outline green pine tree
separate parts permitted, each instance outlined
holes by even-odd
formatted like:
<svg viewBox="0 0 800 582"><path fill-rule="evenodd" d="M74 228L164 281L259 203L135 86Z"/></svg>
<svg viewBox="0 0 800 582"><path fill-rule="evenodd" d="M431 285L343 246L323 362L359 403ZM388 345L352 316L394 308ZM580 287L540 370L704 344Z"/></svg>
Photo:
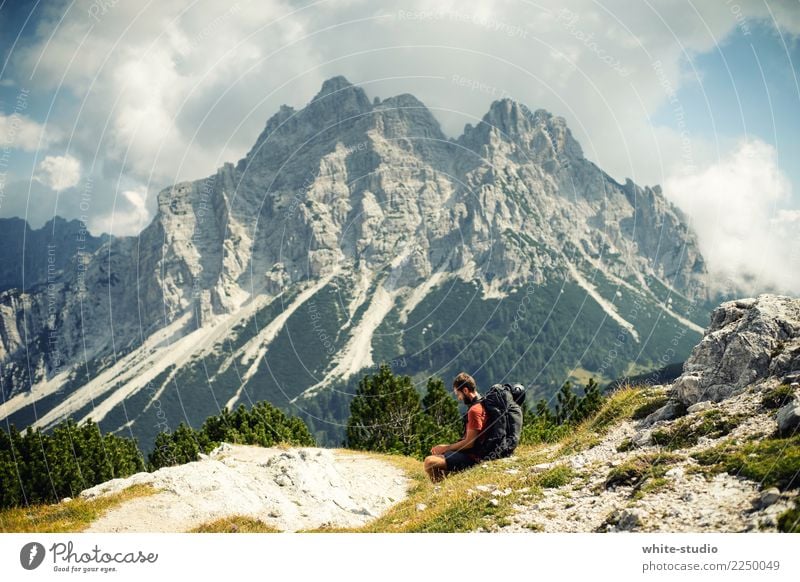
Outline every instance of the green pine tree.
<svg viewBox="0 0 800 582"><path fill-rule="evenodd" d="M578 407L578 398L572 390L572 385L570 381L566 381L562 386L560 390L557 394L556 415L557 424L563 424L572 421Z"/></svg>
<svg viewBox="0 0 800 582"><path fill-rule="evenodd" d="M540 419L541 419L545 422L555 424L555 417L550 409L546 400L541 399L536 403L535 416Z"/></svg>
<svg viewBox="0 0 800 582"><path fill-rule="evenodd" d="M172 466L179 463L177 449L173 441L171 433L161 432L157 434L154 443L154 447L148 457L148 471L154 471L163 467Z"/></svg>
<svg viewBox="0 0 800 582"><path fill-rule="evenodd" d="M420 447L420 436L422 409L419 396L412 384L410 376L393 376L389 365L380 365L378 374L365 376L360 382L355 396L350 406L350 415L346 431L348 447L381 452L394 452L411 455L418 454Z"/></svg>
<svg viewBox="0 0 800 582"><path fill-rule="evenodd" d="M460 434L462 418L459 413L457 401L454 398L444 387L444 383L440 378L432 377L428 379L426 387L426 393L422 401L423 411L436 425L442 428L442 430L453 429Z"/></svg>
<svg viewBox="0 0 800 582"><path fill-rule="evenodd" d="M581 420L594 415L601 407L603 399L599 386L595 380L592 377L584 388L584 394L578 405L578 415Z"/></svg>
<svg viewBox="0 0 800 582"><path fill-rule="evenodd" d="M423 457L430 454L430 450L434 445L442 443L453 443L461 438L463 431L463 421L458 409L458 403L445 388L444 383L440 378L430 377L427 382L425 395L422 401L423 411L420 429L420 448L419 455Z"/></svg>
<svg viewBox="0 0 800 582"><path fill-rule="evenodd" d="M54 427L51 434L29 428L23 436L12 424L8 433L0 430L0 508L40 503L54 503L67 496L73 497L83 490L115 477L124 477L144 469L142 456L134 440L110 435L102 435L97 425L90 420L80 426L72 419L68 419Z"/></svg>

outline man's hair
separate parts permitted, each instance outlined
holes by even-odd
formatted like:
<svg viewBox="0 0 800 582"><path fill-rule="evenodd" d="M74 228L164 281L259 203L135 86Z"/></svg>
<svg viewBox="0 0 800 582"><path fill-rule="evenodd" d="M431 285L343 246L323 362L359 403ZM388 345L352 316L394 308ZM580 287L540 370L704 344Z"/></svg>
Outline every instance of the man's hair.
<svg viewBox="0 0 800 582"><path fill-rule="evenodd" d="M474 378L465 372L460 372L455 378L453 382L453 387L458 390L459 389L467 389L470 393L474 393L477 389L476 384Z"/></svg>

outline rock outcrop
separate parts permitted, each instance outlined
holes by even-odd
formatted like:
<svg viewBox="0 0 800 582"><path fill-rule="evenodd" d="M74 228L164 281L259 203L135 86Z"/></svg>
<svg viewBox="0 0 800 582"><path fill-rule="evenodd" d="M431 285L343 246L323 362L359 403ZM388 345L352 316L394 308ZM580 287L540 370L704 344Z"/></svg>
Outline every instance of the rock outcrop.
<svg viewBox="0 0 800 582"><path fill-rule="evenodd" d="M709 328L685 365L684 374L671 385L641 388L657 401L668 400L664 406L641 419L627 419L608 431L598 445L540 466L546 471L560 464L577 472L577 484L545 491L543 498L513 506L515 513L499 531L596 532L707 532L796 531L797 523L786 523L786 516L799 507L797 434L800 424L800 299L765 294L754 298L725 302L713 312Z"/></svg>
<svg viewBox="0 0 800 582"><path fill-rule="evenodd" d="M684 367L684 372L673 385L673 393L684 404L689 405L707 400L719 401L729 397L757 381L772 377L782 380L793 372L800 369L800 299L765 294L757 297L723 303L712 314L710 326L701 342L696 346Z"/></svg>

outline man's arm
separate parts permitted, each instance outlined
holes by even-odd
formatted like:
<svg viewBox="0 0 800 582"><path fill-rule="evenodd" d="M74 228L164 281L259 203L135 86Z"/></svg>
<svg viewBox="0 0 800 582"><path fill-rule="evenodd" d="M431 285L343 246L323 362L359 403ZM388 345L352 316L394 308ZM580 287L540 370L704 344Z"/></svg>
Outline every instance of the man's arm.
<svg viewBox="0 0 800 582"><path fill-rule="evenodd" d="M473 447L478 436L480 431L473 429L467 429L465 437L459 441L455 443L448 445L447 450L450 451L460 451L469 449Z"/></svg>
<svg viewBox="0 0 800 582"><path fill-rule="evenodd" d="M432 454L443 454L450 451L461 451L469 449L473 447L480 431L473 429L467 429L465 437L457 442L449 445L438 445L432 449Z"/></svg>

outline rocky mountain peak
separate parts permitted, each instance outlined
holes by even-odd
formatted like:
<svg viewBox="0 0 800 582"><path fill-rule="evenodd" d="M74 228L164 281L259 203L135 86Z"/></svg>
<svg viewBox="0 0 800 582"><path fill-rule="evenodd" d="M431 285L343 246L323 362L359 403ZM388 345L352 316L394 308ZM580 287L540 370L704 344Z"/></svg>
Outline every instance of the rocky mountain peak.
<svg viewBox="0 0 800 582"><path fill-rule="evenodd" d="M314 157L320 157L331 150L338 141L348 145L363 143L373 107L362 88L352 85L344 76L337 76L325 81L319 91L305 107L298 110L284 104L277 113L270 118L254 146L243 160L238 163L237 170L246 170L256 181L265 178L264 171L287 170L284 163L306 155L302 152L314 151ZM306 161L300 160L300 165L307 166Z"/></svg>
<svg viewBox="0 0 800 582"><path fill-rule="evenodd" d="M409 137L414 138L428 138L447 141L438 122L424 103L412 95L408 94L402 94L382 100L375 108L375 127L389 138Z"/></svg>
<svg viewBox="0 0 800 582"><path fill-rule="evenodd" d="M482 122L498 129L503 133L510 136L523 135L531 131L534 124L533 116L529 109L523 105L511 99L507 98L495 101L490 105L490 109L484 117Z"/></svg>
<svg viewBox="0 0 800 582"><path fill-rule="evenodd" d="M360 88L355 86L342 75L337 75L324 81L318 93L313 100L316 100L330 94L348 90L349 89L353 89L364 93Z"/></svg>
<svg viewBox="0 0 800 582"><path fill-rule="evenodd" d="M320 90L305 109L304 113L319 122L337 123L360 115L370 110L372 106L363 89L353 85L342 76L337 76L325 81Z"/></svg>
<svg viewBox="0 0 800 582"><path fill-rule="evenodd" d="M505 98L492 103L489 110L476 127L467 125L460 141L475 151L480 151L484 145L493 145L510 144L529 160L544 163L558 161L560 166L567 165L571 161L584 159L581 147L572 135L564 119L541 108L533 112L525 105L511 99Z"/></svg>

